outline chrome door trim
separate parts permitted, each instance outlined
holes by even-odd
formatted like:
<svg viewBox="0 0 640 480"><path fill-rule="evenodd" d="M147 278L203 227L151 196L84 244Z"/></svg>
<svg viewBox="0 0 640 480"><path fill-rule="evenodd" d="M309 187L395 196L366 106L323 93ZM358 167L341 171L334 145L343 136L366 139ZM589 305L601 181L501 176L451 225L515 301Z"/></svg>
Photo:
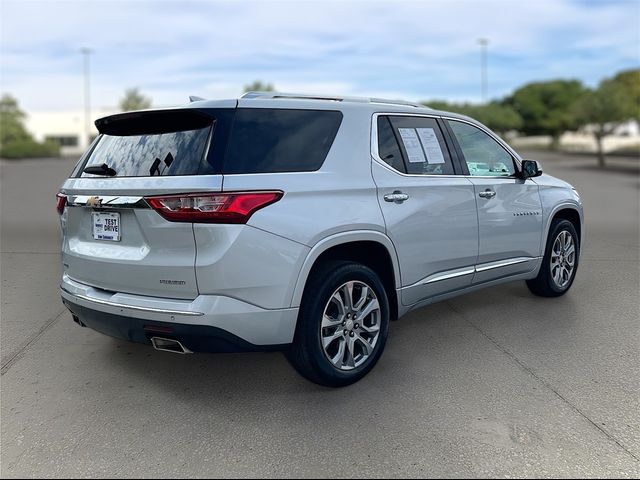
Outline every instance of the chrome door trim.
<svg viewBox="0 0 640 480"><path fill-rule="evenodd" d="M85 301L102 305L119 308L124 308L132 310L142 311L152 313L156 313L173 315L194 316L203 316L205 313L199 312L164 309L149 307L144 307L126 304L95 298L80 294L74 293L60 286L61 291L74 298Z"/></svg>
<svg viewBox="0 0 640 480"><path fill-rule="evenodd" d="M143 197L139 196L96 195L69 195L67 198L67 205L74 207L107 208L116 208L120 209L125 208L151 208Z"/></svg>
<svg viewBox="0 0 640 480"><path fill-rule="evenodd" d="M538 260L542 257L515 257L513 258L481 264L475 266L475 272L481 272L494 269L526 262Z"/></svg>
<svg viewBox="0 0 640 480"><path fill-rule="evenodd" d="M507 266L538 260L543 257L515 257L508 259L471 266L438 272L430 275L411 285L406 286L402 288L409 288L455 278L462 276L504 267Z"/></svg>
<svg viewBox="0 0 640 480"><path fill-rule="evenodd" d="M421 285L423 285L454 278L475 273L475 270L473 266L458 268L456 269L439 272L428 276L411 285L402 288L409 288Z"/></svg>

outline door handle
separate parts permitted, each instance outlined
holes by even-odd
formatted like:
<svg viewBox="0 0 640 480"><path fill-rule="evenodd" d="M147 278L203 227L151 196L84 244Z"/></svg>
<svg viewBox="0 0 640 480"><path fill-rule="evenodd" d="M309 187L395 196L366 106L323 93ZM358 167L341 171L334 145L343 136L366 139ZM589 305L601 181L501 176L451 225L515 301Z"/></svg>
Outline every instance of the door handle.
<svg viewBox="0 0 640 480"><path fill-rule="evenodd" d="M490 189L486 189L485 191L479 193L479 196L482 198L490 199L496 196L496 192Z"/></svg>
<svg viewBox="0 0 640 480"><path fill-rule="evenodd" d="M408 199L409 195L402 192L398 190L397 190L390 194L385 194L383 198L387 202L402 203Z"/></svg>

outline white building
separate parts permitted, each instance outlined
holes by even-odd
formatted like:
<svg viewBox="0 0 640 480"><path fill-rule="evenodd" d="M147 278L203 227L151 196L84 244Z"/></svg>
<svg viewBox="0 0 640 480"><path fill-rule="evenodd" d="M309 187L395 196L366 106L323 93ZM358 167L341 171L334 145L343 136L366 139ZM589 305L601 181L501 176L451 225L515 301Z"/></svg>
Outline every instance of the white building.
<svg viewBox="0 0 640 480"><path fill-rule="evenodd" d="M32 134L37 141L53 140L61 144L61 155L78 156L85 150L98 133L94 123L96 119L119 112L117 108L95 108L91 113L90 129L89 138L87 138L84 111L80 110L76 111L32 112L27 113L26 126L27 130Z"/></svg>

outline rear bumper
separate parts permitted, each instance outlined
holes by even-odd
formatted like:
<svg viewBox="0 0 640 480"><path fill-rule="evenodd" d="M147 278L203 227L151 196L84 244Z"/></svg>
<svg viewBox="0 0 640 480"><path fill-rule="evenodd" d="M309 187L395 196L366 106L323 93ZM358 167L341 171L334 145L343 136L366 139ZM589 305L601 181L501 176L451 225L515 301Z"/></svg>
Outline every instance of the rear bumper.
<svg viewBox="0 0 640 480"><path fill-rule="evenodd" d="M280 348L292 343L298 312L297 308L271 310L262 308L228 297L208 295L202 295L193 300L176 300L110 292L92 287L73 280L65 274L61 284L61 294L63 302L82 324L107 335L136 342L150 344L150 338L154 336L176 339L193 352L261 351Z"/></svg>

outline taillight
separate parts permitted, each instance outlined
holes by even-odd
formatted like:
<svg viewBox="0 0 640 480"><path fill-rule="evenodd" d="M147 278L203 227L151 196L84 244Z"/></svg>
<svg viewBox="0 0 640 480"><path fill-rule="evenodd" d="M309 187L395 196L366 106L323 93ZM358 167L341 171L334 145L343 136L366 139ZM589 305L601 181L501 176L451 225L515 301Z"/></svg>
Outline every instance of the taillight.
<svg viewBox="0 0 640 480"><path fill-rule="evenodd" d="M280 191L263 191L259 192L201 193L146 197L147 203L168 221L181 222L206 223L226 223L241 224L246 223L254 212L279 200L284 194Z"/></svg>
<svg viewBox="0 0 640 480"><path fill-rule="evenodd" d="M62 215L67 202L67 196L61 193L57 193L56 198L56 208L59 215Z"/></svg>

